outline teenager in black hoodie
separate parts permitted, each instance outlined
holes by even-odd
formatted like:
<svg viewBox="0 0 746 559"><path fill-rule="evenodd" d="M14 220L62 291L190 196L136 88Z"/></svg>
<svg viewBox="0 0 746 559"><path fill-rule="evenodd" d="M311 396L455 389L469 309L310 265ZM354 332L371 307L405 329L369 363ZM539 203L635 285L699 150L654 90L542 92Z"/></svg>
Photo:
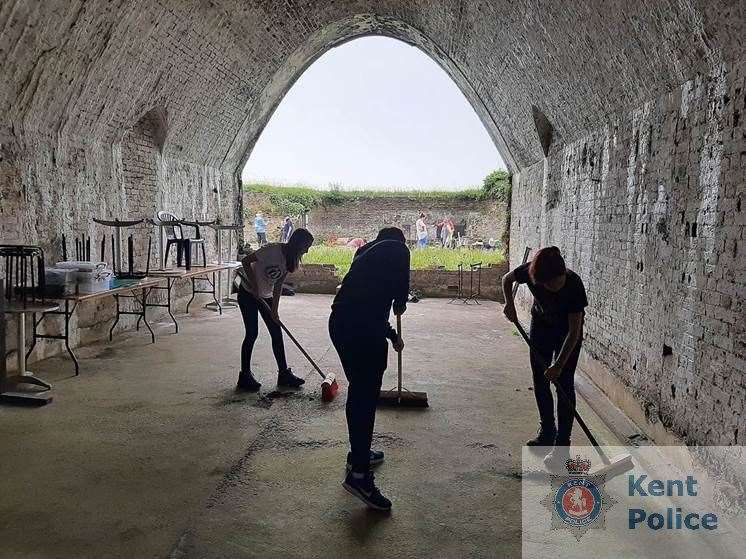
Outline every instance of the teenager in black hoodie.
<svg viewBox="0 0 746 559"><path fill-rule="evenodd" d="M349 383L346 411L350 443L350 452L347 459L347 474L343 486L373 509L389 511L392 503L376 488L370 466L383 462L383 452L371 451L371 446L377 402L388 357L388 340L398 352L405 344L388 322L392 306L396 315L404 314L409 290L409 272L410 256L402 230L395 228L387 228L380 231L378 238L359 249L333 303L329 324L331 339L338 353Z"/></svg>

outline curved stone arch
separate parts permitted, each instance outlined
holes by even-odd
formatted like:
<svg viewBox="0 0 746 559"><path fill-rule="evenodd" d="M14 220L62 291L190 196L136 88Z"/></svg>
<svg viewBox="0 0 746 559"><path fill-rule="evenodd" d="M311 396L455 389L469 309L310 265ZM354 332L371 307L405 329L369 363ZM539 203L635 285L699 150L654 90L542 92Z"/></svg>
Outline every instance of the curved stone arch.
<svg viewBox="0 0 746 559"><path fill-rule="evenodd" d="M233 141L224 162L226 166L233 167L235 175L238 179L260 135L279 104L300 76L319 58L329 50L350 41L367 36L383 36L402 41L418 48L438 64L455 83L477 114L510 171L515 173L519 170L516 160L499 130L498 125L477 89L454 60L427 35L415 27L397 18L370 14L360 14L336 21L312 35L307 42L293 52L267 83L249 111Z"/></svg>

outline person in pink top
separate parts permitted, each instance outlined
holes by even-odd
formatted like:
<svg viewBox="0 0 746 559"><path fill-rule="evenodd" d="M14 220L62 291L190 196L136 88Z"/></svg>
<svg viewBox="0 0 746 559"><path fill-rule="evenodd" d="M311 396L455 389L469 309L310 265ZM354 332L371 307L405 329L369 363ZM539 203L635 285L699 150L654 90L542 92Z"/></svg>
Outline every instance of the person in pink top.
<svg viewBox="0 0 746 559"><path fill-rule="evenodd" d="M364 245L366 244L366 240L362 238L354 238L349 241L346 245L348 248L353 248L356 250L360 248Z"/></svg>

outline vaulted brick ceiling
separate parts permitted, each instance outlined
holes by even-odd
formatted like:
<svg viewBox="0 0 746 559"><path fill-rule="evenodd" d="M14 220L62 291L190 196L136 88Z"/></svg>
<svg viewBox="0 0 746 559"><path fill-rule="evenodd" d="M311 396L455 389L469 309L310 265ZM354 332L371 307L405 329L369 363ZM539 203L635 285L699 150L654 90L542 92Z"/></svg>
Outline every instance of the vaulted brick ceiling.
<svg viewBox="0 0 746 559"><path fill-rule="evenodd" d="M449 1L445 0L335 1L144 0L39 2L9 0L0 4L0 65L4 70L0 89L0 144L23 136L23 129L84 144L115 145L143 115L154 109L165 118L165 155L233 171L241 167L272 111L301 72L327 48L363 34L384 34L415 43L440 63L468 96L507 161L518 168L542 158L542 146L533 117L540 111L552 126L554 138L568 140L610 118L612 114L673 88L721 58L743 56L742 14L744 2L692 0L622 1Z"/></svg>

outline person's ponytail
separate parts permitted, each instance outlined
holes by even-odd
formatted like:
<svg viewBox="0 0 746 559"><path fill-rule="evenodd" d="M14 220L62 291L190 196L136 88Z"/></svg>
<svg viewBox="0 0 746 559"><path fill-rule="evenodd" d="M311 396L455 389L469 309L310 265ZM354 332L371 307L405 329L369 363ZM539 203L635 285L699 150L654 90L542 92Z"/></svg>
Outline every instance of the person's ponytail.
<svg viewBox="0 0 746 559"><path fill-rule="evenodd" d="M296 271L300 263L303 251L309 248L314 243L314 237L306 228L298 228L293 231L285 246L286 265L288 272L292 273Z"/></svg>

